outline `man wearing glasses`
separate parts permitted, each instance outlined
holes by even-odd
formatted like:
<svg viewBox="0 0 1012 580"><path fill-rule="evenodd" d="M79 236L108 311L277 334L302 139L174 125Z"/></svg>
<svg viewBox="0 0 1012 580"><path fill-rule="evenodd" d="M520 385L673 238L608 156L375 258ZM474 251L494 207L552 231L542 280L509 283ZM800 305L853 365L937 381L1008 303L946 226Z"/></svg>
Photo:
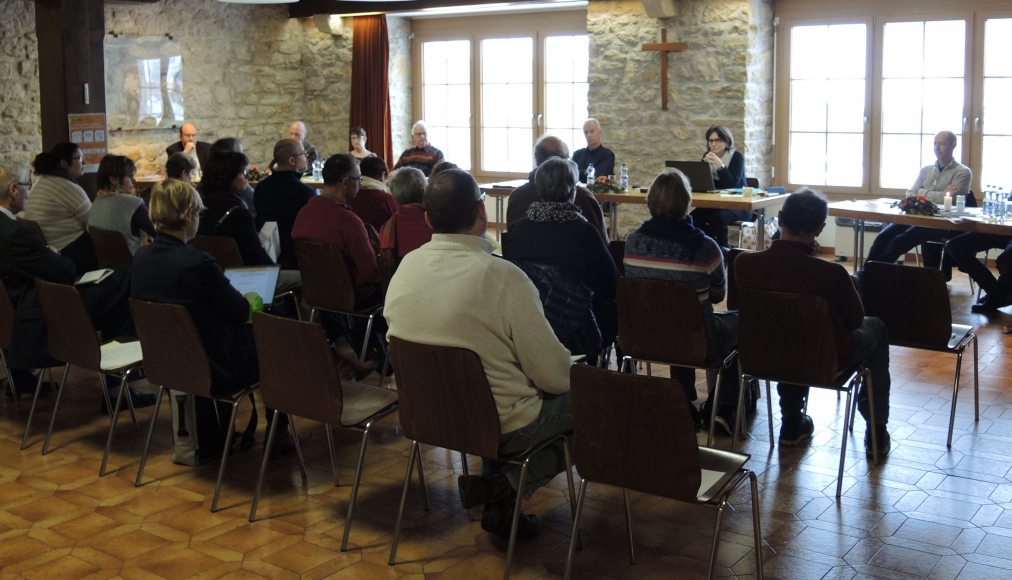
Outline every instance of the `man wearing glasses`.
<svg viewBox="0 0 1012 580"><path fill-rule="evenodd" d="M419 120L412 126L412 138L414 146L404 151L396 163L395 169L403 167L414 167L420 169L428 177L436 165L444 160L443 152L429 144L427 136L427 129L424 121Z"/></svg>
<svg viewBox="0 0 1012 580"><path fill-rule="evenodd" d="M307 155L300 141L289 138L280 140L275 145L273 154L274 172L257 184L254 193L254 200L258 230L266 222L272 221L277 222L280 245L278 263L284 269L298 269L292 238L292 231L297 214L315 194L315 190L302 182L301 177L308 165Z"/></svg>

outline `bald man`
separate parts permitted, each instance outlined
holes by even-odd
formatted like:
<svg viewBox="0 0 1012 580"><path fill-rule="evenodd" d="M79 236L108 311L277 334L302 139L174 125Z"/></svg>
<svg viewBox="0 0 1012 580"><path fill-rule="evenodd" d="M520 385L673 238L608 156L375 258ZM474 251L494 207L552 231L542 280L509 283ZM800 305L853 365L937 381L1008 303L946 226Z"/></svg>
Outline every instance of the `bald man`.
<svg viewBox="0 0 1012 580"><path fill-rule="evenodd" d="M171 156L176 153L183 153L192 159L197 165L197 170L200 171L206 166L210 153L210 144L202 141L197 141L198 130L194 123L186 122L179 128L179 141L170 145L166 149L167 156Z"/></svg>
<svg viewBox="0 0 1012 580"><path fill-rule="evenodd" d="M319 159L317 148L306 140L308 129L304 121L295 121L290 125L289 132L290 138L299 142L302 146L305 152L308 169L307 171L311 170L313 162Z"/></svg>

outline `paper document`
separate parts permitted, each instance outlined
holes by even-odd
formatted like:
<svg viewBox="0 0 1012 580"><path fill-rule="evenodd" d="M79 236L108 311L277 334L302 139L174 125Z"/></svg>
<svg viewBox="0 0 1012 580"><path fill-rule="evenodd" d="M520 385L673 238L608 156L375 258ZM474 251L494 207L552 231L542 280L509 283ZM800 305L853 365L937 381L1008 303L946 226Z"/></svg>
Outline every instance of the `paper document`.
<svg viewBox="0 0 1012 580"><path fill-rule="evenodd" d="M86 272L74 285L96 284L101 282L113 273L113 270L107 268Z"/></svg>
<svg viewBox="0 0 1012 580"><path fill-rule="evenodd" d="M114 340L101 346L101 366L102 370L111 370L126 367L137 363L142 360L142 351L140 341L134 341L122 343Z"/></svg>

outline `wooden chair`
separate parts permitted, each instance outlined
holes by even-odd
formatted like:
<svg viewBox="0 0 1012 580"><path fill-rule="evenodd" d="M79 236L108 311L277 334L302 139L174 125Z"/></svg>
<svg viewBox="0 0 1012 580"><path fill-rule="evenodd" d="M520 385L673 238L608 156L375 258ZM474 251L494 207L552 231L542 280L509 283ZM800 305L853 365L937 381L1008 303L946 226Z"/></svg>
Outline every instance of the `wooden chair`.
<svg viewBox="0 0 1012 580"><path fill-rule="evenodd" d="M379 305L362 310L355 309L355 285L339 245L303 240L294 240L294 246L302 278L303 290L303 301L311 307L310 322L314 321L318 312L323 311L343 315L349 320L354 317L363 318L367 320L363 341L359 355L362 360L366 359L375 318L381 314L383 306Z"/></svg>
<svg viewBox="0 0 1012 580"><path fill-rule="evenodd" d="M127 374L143 366L140 344L136 341L121 343L111 341L101 344L81 295L74 286L48 282L36 278L35 285L46 322L49 352L52 357L65 363L63 375L58 388L49 426L42 449L43 454L48 454L51 437L66 381L72 365L96 372L99 376L102 393L110 413L110 425L99 476L105 475L113 435L122 399L128 388ZM32 420L36 409L41 388L37 387L20 449L26 449ZM107 374L121 379L115 406L110 399L106 383ZM126 396L134 426L139 429L131 398Z"/></svg>
<svg viewBox="0 0 1012 580"><path fill-rule="evenodd" d="M362 430L362 437L340 551L346 552L362 473L370 429L374 423L397 410L397 391L353 383L342 383L336 367L336 361L320 325L278 317L260 312L253 315L253 321L260 367L261 393L265 406L274 410L248 521L254 522L269 457L276 431L279 413L308 418L325 424L332 468L337 485L337 470L331 425Z"/></svg>
<svg viewBox="0 0 1012 580"><path fill-rule="evenodd" d="M625 240L611 240L608 244L609 251L618 269L620 277L625 275L624 263Z"/></svg>
<svg viewBox="0 0 1012 580"><path fill-rule="evenodd" d="M419 460L419 477L425 498L425 487L421 472L420 443L431 445L522 466L503 576L508 578L515 548L517 531L529 459L542 449L562 438L572 507L575 513L574 490L568 441L562 434L514 456L499 456L500 422L492 392L479 357L473 351L461 348L419 344L393 337L390 344L395 366L398 370L399 420L405 436L413 442L405 477L389 560L390 565L395 564L408 488L415 462Z"/></svg>
<svg viewBox="0 0 1012 580"><path fill-rule="evenodd" d="M119 266L132 266L133 256L123 236L120 232L93 227L89 227L88 230L94 245L100 268L111 268Z"/></svg>
<svg viewBox="0 0 1012 580"><path fill-rule="evenodd" d="M974 354L974 421L979 422L978 344L974 326L952 324L950 303L943 273L939 270L901 266L874 261L867 263L862 281L863 299L867 315L881 318L887 325L890 345L955 354L956 358L947 440L947 447L951 447L962 361L965 350L972 341Z"/></svg>
<svg viewBox="0 0 1012 580"><path fill-rule="evenodd" d="M580 522L590 481L623 488L630 563L635 563L632 521L629 499L629 489L690 503L716 506L717 511L709 563L709 577L714 578L721 531L722 518L730 494L748 480L751 488L754 546L756 576L763 579L763 564L757 476L744 466L751 456L698 446L688 409L685 394L676 381L617 372L577 364L571 370L574 427L573 442L577 468L582 478L564 577L571 577ZM716 481L701 478L704 470L718 473Z"/></svg>
<svg viewBox="0 0 1012 580"><path fill-rule="evenodd" d="M635 369L634 361L645 361L650 375L650 362L696 369L717 370L716 386L711 396L717 402L722 373L733 370L728 368L737 352L735 348L719 362L708 361L706 329L704 315L695 288L688 284L664 280L637 278L620 278L618 282L619 342L624 353L623 364L627 372ZM706 446L712 446L717 405L713 404L711 408L710 426ZM738 423L744 419L739 408Z"/></svg>
<svg viewBox="0 0 1012 580"><path fill-rule="evenodd" d="M190 243L194 249L211 254L215 259L223 270L229 268L238 268L246 266L235 240L227 236L197 234Z"/></svg>
<svg viewBox="0 0 1012 580"><path fill-rule="evenodd" d="M146 355L145 370L148 381L159 386L157 396L135 482L135 487L140 487L163 394L169 388L231 405L230 419L227 424L222 456L213 495L211 512L217 511L220 489L233 437L233 430L239 402L256 390L256 384L220 393L213 388L213 380L207 355L189 311L182 305L156 303L130 298L130 307L143 351Z"/></svg>
<svg viewBox="0 0 1012 580"><path fill-rule="evenodd" d="M732 248L728 254L726 260L727 293L725 305L728 310L737 310L739 306L739 296L740 292L735 277L734 263L739 255L749 251L739 248Z"/></svg>
<svg viewBox="0 0 1012 580"><path fill-rule="evenodd" d="M841 497L847 439L847 428L851 423L853 395L858 385L863 383L867 392L870 424L875 425L875 410L871 372L862 361L849 368L839 369L833 326L827 304L821 296L751 289L741 294L739 337L739 361L742 390L749 379L765 380L766 384L770 443L770 450L774 448L773 419L770 386L770 381L775 381L845 392L847 396L845 409L836 496ZM875 428L870 429L874 463L878 464L878 448ZM740 395L737 409L741 412L742 400Z"/></svg>

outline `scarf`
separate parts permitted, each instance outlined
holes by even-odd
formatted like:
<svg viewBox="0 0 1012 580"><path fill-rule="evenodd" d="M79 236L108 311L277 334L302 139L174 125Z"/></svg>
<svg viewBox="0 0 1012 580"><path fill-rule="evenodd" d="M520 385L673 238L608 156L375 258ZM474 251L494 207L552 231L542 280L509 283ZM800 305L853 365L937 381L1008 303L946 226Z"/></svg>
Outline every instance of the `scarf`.
<svg viewBox="0 0 1012 580"><path fill-rule="evenodd" d="M666 216L653 217L641 224L638 231L649 236L672 241L692 250L696 249L702 244L706 237L703 231L693 225L692 217L688 215L683 219Z"/></svg>
<svg viewBox="0 0 1012 580"><path fill-rule="evenodd" d="M537 223L563 223L581 220L586 221L580 210L575 204L568 202L555 202L537 201L530 204L527 213L527 218L531 221Z"/></svg>

